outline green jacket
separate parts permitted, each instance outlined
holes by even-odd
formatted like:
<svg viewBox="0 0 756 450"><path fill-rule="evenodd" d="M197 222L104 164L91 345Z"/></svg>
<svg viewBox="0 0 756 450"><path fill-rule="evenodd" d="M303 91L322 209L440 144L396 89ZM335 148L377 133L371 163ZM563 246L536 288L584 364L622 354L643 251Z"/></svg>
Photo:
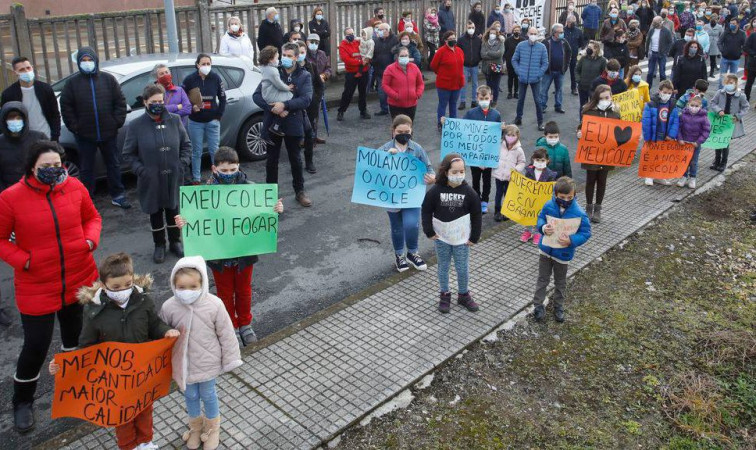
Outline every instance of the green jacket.
<svg viewBox="0 0 756 450"><path fill-rule="evenodd" d="M78 296L80 303L84 304L83 325L78 344L81 348L108 341L128 343L141 343L162 338L170 328L157 315L153 301L144 291L152 282L150 275L142 277L135 276L134 288L125 310L109 299L104 291L98 283L91 287L82 288L79 292Z"/></svg>
<svg viewBox="0 0 756 450"><path fill-rule="evenodd" d="M560 177L565 176L572 177L572 172L569 152L566 146L565 146L560 142L555 146L549 146L546 141L545 137L540 137L536 142L536 147L542 147L547 149L549 157L549 161L548 168L557 172L559 178Z"/></svg>

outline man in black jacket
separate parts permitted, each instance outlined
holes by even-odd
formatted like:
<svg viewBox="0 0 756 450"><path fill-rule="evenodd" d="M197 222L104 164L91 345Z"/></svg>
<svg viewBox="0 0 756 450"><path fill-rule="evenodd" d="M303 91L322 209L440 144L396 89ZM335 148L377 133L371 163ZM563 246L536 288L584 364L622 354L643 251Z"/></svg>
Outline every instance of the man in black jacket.
<svg viewBox="0 0 756 450"><path fill-rule="evenodd" d="M376 113L376 116L385 116L389 114L389 108L387 100L387 96L382 87L382 80L385 69L394 62L394 55L391 50L400 43L397 36L391 33L391 27L386 23L377 24L376 31L376 37L372 38L375 44L374 49L374 54L372 62L372 66L374 70L374 76L378 90L380 106L380 111Z"/></svg>
<svg viewBox="0 0 756 450"><path fill-rule="evenodd" d="M270 7L265 10L266 19L261 22L259 26L256 42L258 47L258 55L261 50L267 46L273 46L281 51L281 48L284 43L284 35L283 30L279 22L279 15L275 7Z"/></svg>
<svg viewBox="0 0 756 450"><path fill-rule="evenodd" d="M475 25L472 21L468 21L466 27L467 32L459 38L457 46L464 51L464 69L465 84L460 94L460 99L459 110L464 110L465 108L467 85L471 83L471 99L472 97L471 108L477 107L477 94L479 74L479 67L481 60L481 51L482 41L481 37L475 34L476 29Z"/></svg>
<svg viewBox="0 0 756 450"><path fill-rule="evenodd" d="M4 105L10 101L22 102L28 111L28 129L44 133L46 139L58 141L61 127L61 118L57 100L52 88L49 84L36 80L32 65L26 57L15 57L12 62L12 67L19 79L3 91L0 100L0 104Z"/></svg>
<svg viewBox="0 0 756 450"><path fill-rule="evenodd" d="M718 47L721 53L719 90L723 88L723 83L724 75L728 73L738 74L739 61L743 52L746 39L745 31L740 30L737 18L733 17L729 22L729 24L719 38L718 43Z"/></svg>
<svg viewBox="0 0 756 450"><path fill-rule="evenodd" d="M553 80L555 88L555 111L559 113L566 113L562 108L562 102L563 98L562 91L564 75L569 68L572 55L572 50L569 44L564 38L564 28L562 24L556 23L551 27L551 38L543 42L547 50L549 65L541 81L540 90L541 111L545 111L548 103L548 92Z"/></svg>
<svg viewBox="0 0 756 450"><path fill-rule="evenodd" d="M120 154L117 145L118 130L124 125L127 112L126 102L119 83L113 75L99 70L97 53L90 47L82 47L77 54L77 65L80 71L69 78L63 89L60 99L62 117L67 128L74 134L79 154L80 179L93 196L95 188L95 156L98 148L102 154L107 171L108 186L113 205L126 209L131 207L125 195L125 190L121 180Z"/></svg>

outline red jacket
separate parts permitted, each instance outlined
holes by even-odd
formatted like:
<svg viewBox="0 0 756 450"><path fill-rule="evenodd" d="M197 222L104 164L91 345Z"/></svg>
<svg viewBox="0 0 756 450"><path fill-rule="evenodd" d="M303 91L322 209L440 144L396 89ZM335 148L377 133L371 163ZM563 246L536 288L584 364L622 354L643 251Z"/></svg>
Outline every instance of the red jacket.
<svg viewBox="0 0 756 450"><path fill-rule="evenodd" d="M341 41L339 48L339 54L342 61L345 65L345 69L347 73L357 73L361 64L363 64L362 57L361 59L359 48L360 41L356 39L350 43L345 39ZM364 73L368 69L367 64L363 69Z"/></svg>
<svg viewBox="0 0 756 450"><path fill-rule="evenodd" d="M400 19L397 25L398 34L400 34L405 31L405 23L404 19ZM419 31L416 21L412 20L411 23L413 27L413 31L416 35Z"/></svg>
<svg viewBox="0 0 756 450"><path fill-rule="evenodd" d="M0 258L14 268L15 297L18 309L23 315L43 315L56 312L66 305L76 303L76 292L83 286L90 286L99 277L95 261L86 240L93 241L95 249L99 241L101 229L101 218L82 183L71 177L53 188L40 182L34 177L27 176L0 194ZM15 243L8 241L12 231L15 231ZM30 266L25 269L28 260Z"/></svg>
<svg viewBox="0 0 756 450"><path fill-rule="evenodd" d="M382 87L387 96L388 104L395 107L402 108L409 108L417 105L418 101L423 94L425 85L423 81L421 72L417 65L410 63L406 65L406 73L401 67L398 62L394 62L385 69L382 80Z"/></svg>
<svg viewBox="0 0 756 450"><path fill-rule="evenodd" d="M453 50L448 47L448 45L443 45L437 51L431 63L431 69L437 74L436 83L436 87L441 89L450 90L458 90L464 87L465 82L464 71L464 54L461 48L457 47Z"/></svg>

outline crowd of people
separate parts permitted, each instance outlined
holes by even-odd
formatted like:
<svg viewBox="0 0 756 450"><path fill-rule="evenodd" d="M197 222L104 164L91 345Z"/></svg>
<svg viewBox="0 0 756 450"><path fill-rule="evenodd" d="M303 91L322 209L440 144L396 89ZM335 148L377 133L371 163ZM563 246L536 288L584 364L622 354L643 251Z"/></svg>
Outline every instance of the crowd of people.
<svg viewBox="0 0 756 450"><path fill-rule="evenodd" d="M620 119L613 96L636 89L642 104L643 141L675 140L696 147L689 165L677 186L695 188L701 145L710 133L707 112L731 116L735 126L732 138L744 136L743 122L756 72L756 16L749 4L727 4L610 1L604 11L592 0L579 13L571 0L544 37L506 1L485 14L479 2L474 2L459 37L451 0L445 0L416 19L409 10L392 26L379 6L362 28L346 27L337 50L346 70L337 119L342 122L357 90L360 118L370 120L366 95L373 88L379 93L377 117L391 115L391 138L376 151L415 156L425 167L424 184L431 185L420 208L387 209L396 271L428 269L419 252L419 230L434 241L438 261L439 311L447 313L451 310L450 266L453 259L457 275L457 303L471 312L480 310L468 287L470 249L478 240L493 188L495 222L507 220L500 210L514 172L538 182L554 182L554 195L539 214L537 225L523 228L519 239L539 246L539 271L533 300L535 320L545 319L545 294L552 276L555 284L554 313L557 322L565 321L566 273L576 249L590 239L592 224L601 224L610 165L581 164L586 173L585 209L578 204L570 157L557 122L545 120L553 84L554 112L564 114L563 79L570 72L570 93L579 97L580 115ZM116 137L126 118L127 106L116 78L100 69L97 51L86 46L77 52L78 72L67 81L58 103L50 85L36 79L31 61L20 55L11 64L19 79L1 94L0 126L0 258L13 268L16 303L21 314L24 340L14 376L13 408L16 428L24 433L34 427L33 398L58 317L64 352L108 340L135 343L166 337L178 338L173 357L174 378L186 396L189 429L183 436L189 449L215 449L219 446L220 414L214 379L242 364L238 349L257 340L251 325L251 284L256 255L211 262L184 255L180 229L187 223L179 212L179 189L181 185L248 184L235 149L219 146L220 124L226 105L224 86L207 53L197 56L196 69L177 86L167 65L157 64L141 96L145 111L129 124L121 151ZM318 136L318 121L326 85L335 74L330 64L330 26L321 7L315 8L307 25L295 18L284 33L276 8L269 7L253 42L237 17L231 17L220 43L221 54L251 57L259 64L263 79L252 97L264 113L262 133L267 143L266 183L277 183L280 148L286 145L296 201L305 208L313 204L304 190L304 171L315 173L313 147L326 142ZM105 258L98 270L93 254L100 242L102 220L92 201L95 185L95 156L99 149L105 163L109 193L113 206L130 209L121 177L121 157L136 176L140 210L149 216L154 245L153 262L164 263L167 251L179 258L169 281L174 295L157 311L147 292L149 279L135 275L130 256L120 253ZM436 169L412 133L417 106L426 93L423 69L436 72L437 128L463 110L465 119L502 124L498 168L470 167L459 154L448 154ZM152 408L115 430L120 449L152 449ZM527 90L533 94L539 138L534 149L524 149L520 139ZM78 152L78 177L58 142L62 122L75 135ZM435 225L463 220L470 230L466 241L449 243ZM578 220L576 233L557 235L551 218ZM509 99L518 101L511 125L496 108ZM729 148L718 149L712 171L727 168ZM212 174L203 180L201 167L204 146L209 150ZM738 72L742 55L747 56L745 93L740 88ZM709 79L719 72L719 89L708 99ZM209 265L219 297L209 293ZM0 309L0 323L10 324L10 316ZM639 62L647 58L649 63L645 78ZM48 370L54 374L60 367L52 360ZM283 202L279 199L274 212L283 213ZM669 79L665 61L674 61ZM582 137L581 123L576 123L576 137ZM191 321L194 314L209 320Z"/></svg>

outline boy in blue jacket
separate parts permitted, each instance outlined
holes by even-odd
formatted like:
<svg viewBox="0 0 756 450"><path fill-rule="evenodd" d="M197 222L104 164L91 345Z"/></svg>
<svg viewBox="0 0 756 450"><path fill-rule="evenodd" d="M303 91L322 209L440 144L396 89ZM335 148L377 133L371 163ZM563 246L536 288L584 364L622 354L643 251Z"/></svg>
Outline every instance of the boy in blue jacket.
<svg viewBox="0 0 756 450"><path fill-rule="evenodd" d="M659 85L658 93L652 96L650 101L645 105L642 115L642 131L644 141L649 142L654 141L675 140L678 138L679 126L679 111L676 107L676 100L674 96L674 86L670 80L662 80ZM645 178L645 184L651 187L655 181L651 178ZM671 185L670 179L659 180L660 184Z"/></svg>
<svg viewBox="0 0 756 450"><path fill-rule="evenodd" d="M501 123L501 117L499 112L495 109L490 107L492 95L491 87L484 85L478 87L476 94L478 106L465 112L463 119L470 120L496 122ZM488 210L488 204L491 188L491 183L492 169L483 167L471 167L473 188L481 200L481 210L484 215ZM481 192L480 185L481 177L483 182L483 188Z"/></svg>
<svg viewBox="0 0 756 450"><path fill-rule="evenodd" d="M580 226L576 233L572 235L563 234L557 238L559 242L565 248L553 248L545 245L543 238L539 244L539 271L533 303L535 307L534 314L535 320L540 322L544 319L545 311L543 304L552 273L554 277L555 293L553 297L554 303L554 314L557 322L564 322L564 302L566 291L566 282L569 262L573 259L576 248L588 241L591 236L591 227L589 219L584 210L574 201L575 193L575 183L570 177L560 177L554 185L554 197L544 205L538 217L537 227L539 232L549 236L554 234L554 226L547 223L547 216L563 219L580 218Z"/></svg>

